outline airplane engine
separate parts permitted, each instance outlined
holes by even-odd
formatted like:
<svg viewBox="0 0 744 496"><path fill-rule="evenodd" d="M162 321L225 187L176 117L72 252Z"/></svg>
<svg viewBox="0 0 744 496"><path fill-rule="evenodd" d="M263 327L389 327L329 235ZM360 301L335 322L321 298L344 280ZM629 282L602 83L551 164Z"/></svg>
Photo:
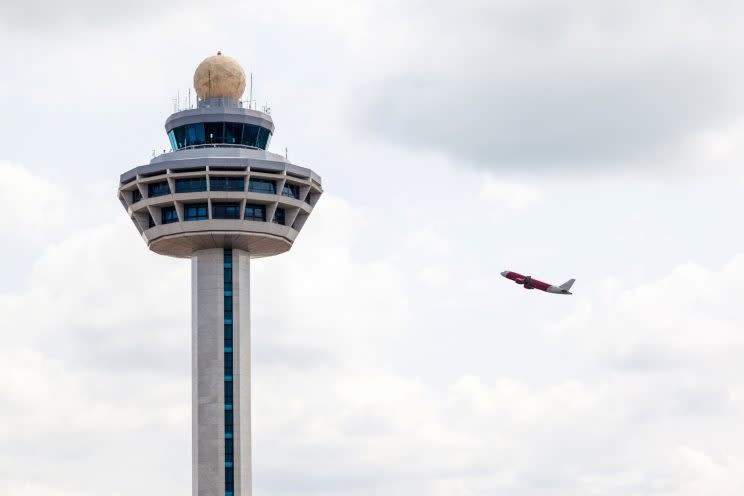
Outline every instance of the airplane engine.
<svg viewBox="0 0 744 496"><path fill-rule="evenodd" d="M527 284L526 284L523 286L525 290L526 289L530 290L534 289L534 286L531 286Z"/></svg>
<svg viewBox="0 0 744 496"><path fill-rule="evenodd" d="M524 281L519 279L518 279L514 281L516 284L520 284L520 285L524 283Z"/></svg>

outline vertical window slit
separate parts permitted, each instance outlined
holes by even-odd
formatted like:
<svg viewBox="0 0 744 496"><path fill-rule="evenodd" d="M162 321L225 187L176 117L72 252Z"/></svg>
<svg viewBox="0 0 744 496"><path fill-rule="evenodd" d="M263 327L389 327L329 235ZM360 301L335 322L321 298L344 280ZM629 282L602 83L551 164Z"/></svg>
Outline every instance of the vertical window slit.
<svg viewBox="0 0 744 496"><path fill-rule="evenodd" d="M225 248L223 254L224 300L223 308L224 312L224 383L225 451L225 496L233 496L234 492L234 420L233 399L234 395L233 344L233 289L232 268L233 258L231 249Z"/></svg>

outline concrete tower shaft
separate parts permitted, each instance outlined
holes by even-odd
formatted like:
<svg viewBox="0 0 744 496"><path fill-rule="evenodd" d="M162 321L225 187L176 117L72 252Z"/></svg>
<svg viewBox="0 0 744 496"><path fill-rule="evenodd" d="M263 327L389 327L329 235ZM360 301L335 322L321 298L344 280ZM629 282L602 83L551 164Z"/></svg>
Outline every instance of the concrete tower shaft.
<svg viewBox="0 0 744 496"><path fill-rule="evenodd" d="M176 112L167 119L165 127L171 143L172 150L120 175L118 197L150 250L160 254L192 260L192 376L193 496L251 496L250 328L250 259L280 254L290 249L322 193L321 180L311 169L290 163L285 157L266 151L275 126L270 114L245 107L238 99L244 87L244 72L234 60L218 54L201 63L194 78L200 98L196 108Z"/></svg>
<svg viewBox="0 0 744 496"><path fill-rule="evenodd" d="M192 430L193 453L192 490L194 496L222 496L228 494L251 496L251 465L250 312L250 255L244 251L227 248L197 251L192 258Z"/></svg>

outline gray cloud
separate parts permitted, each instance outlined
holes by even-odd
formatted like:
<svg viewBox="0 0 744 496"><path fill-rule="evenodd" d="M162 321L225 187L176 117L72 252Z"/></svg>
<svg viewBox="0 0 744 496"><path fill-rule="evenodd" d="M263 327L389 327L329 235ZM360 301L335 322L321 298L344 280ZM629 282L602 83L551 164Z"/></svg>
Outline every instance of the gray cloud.
<svg viewBox="0 0 744 496"><path fill-rule="evenodd" d="M445 5L436 4L406 30L404 43L382 49L392 67L363 87L360 117L364 126L385 139L409 146L439 150L460 161L486 168L612 165L653 161L680 151L680 146L701 132L728 126L744 111L738 89L743 75L734 69L737 55L732 48L735 26L726 19L734 14L721 3L703 7L677 2L640 7L634 3L541 1L491 4L467 0L453 17Z"/></svg>
<svg viewBox="0 0 744 496"><path fill-rule="evenodd" d="M31 0L22 2L13 0L0 0L0 24L17 31L31 30L35 31L53 29L62 30L71 26L86 25L94 28L112 24L117 24L135 20L161 18L164 12L180 4L183 9L183 2L177 2L173 0L164 0L156 2L150 2L146 0L120 0L113 2L100 2L93 0L73 0L62 2L56 2L52 0Z"/></svg>

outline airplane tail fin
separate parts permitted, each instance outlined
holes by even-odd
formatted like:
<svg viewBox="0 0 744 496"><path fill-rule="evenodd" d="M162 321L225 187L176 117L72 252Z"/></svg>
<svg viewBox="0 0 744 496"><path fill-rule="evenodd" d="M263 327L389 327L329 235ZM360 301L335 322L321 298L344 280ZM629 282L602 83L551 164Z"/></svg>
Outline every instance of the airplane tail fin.
<svg viewBox="0 0 744 496"><path fill-rule="evenodd" d="M563 290L569 291L573 285L575 281L575 279L571 279L566 282L560 285L559 288Z"/></svg>

